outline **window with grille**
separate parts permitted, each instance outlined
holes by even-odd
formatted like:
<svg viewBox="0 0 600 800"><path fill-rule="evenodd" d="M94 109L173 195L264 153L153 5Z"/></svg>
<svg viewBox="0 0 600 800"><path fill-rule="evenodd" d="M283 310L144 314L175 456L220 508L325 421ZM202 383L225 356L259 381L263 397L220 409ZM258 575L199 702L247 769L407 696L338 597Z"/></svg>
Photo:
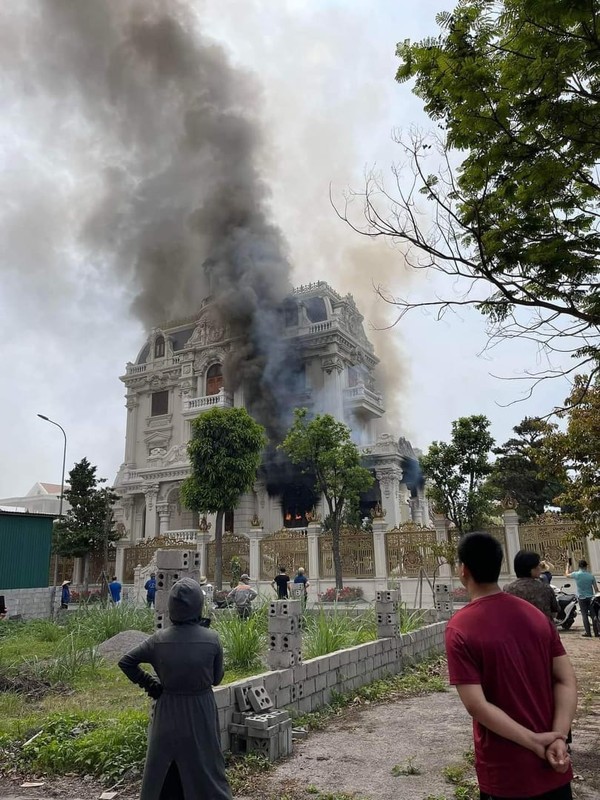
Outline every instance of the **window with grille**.
<svg viewBox="0 0 600 800"><path fill-rule="evenodd" d="M163 358L165 354L165 341L164 337L160 336L155 340L154 351L154 358Z"/></svg>

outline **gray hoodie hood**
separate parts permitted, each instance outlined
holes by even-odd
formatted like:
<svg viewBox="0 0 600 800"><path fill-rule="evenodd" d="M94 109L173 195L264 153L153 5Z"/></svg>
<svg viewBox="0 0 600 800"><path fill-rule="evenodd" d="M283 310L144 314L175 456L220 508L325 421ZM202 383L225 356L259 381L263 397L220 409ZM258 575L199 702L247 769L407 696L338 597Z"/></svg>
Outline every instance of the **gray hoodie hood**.
<svg viewBox="0 0 600 800"><path fill-rule="evenodd" d="M203 608L204 595L197 581L190 578L183 578L174 584L169 594L168 605L169 617L173 623L181 623L195 621L201 617Z"/></svg>

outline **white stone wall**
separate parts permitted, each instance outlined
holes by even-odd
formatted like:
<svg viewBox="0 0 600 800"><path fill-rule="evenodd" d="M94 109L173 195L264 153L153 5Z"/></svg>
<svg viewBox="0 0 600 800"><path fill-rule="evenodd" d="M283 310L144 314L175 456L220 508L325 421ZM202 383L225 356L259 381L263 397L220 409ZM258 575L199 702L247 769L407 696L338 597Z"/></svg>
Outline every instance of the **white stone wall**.
<svg viewBox="0 0 600 800"><path fill-rule="evenodd" d="M269 672L217 688L214 693L218 712L222 746L228 750L230 745L228 726L232 722L235 709L235 687L244 685L264 686L277 709L290 708L302 713L312 712L328 704L334 692L341 693L350 692L381 678L402 672L403 668L417 660L443 652L446 622L439 622L398 638L381 639L306 661L302 664L292 668Z"/></svg>
<svg viewBox="0 0 600 800"><path fill-rule="evenodd" d="M0 595L4 596L8 612L8 616L20 615L25 619L37 619L50 618L52 615L52 600L55 596L55 602L59 604L60 596L60 591L56 590L52 587L45 587L41 588L13 589L0 589Z"/></svg>

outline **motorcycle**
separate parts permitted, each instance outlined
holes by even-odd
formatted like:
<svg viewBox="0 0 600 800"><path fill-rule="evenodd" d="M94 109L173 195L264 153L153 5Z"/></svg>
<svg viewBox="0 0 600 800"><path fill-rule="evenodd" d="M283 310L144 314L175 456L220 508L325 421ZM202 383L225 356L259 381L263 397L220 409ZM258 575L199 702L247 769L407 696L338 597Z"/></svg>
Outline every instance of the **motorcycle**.
<svg viewBox="0 0 600 800"><path fill-rule="evenodd" d="M595 636L600 637L600 593L596 593L592 599L592 602L590 608L592 624Z"/></svg>
<svg viewBox="0 0 600 800"><path fill-rule="evenodd" d="M577 595L564 591L570 588L572 584L566 583L561 588L551 585L556 597L559 607L559 611L554 622L564 630L569 630L572 626L577 616L578 600Z"/></svg>

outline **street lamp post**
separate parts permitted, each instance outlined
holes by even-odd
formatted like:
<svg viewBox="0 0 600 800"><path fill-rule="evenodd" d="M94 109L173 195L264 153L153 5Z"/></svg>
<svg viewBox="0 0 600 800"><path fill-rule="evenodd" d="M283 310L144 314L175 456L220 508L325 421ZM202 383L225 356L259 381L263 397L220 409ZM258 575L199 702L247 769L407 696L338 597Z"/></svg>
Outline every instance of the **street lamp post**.
<svg viewBox="0 0 600 800"><path fill-rule="evenodd" d="M66 460L67 438L66 433L60 424L50 419L46 416L41 414L36 414L39 418L52 424L59 428L62 432L64 440L61 481L61 489L59 501L59 521L62 521L63 496L64 492L64 481ZM56 586L58 578L58 557L55 553L54 578L54 585Z"/></svg>

